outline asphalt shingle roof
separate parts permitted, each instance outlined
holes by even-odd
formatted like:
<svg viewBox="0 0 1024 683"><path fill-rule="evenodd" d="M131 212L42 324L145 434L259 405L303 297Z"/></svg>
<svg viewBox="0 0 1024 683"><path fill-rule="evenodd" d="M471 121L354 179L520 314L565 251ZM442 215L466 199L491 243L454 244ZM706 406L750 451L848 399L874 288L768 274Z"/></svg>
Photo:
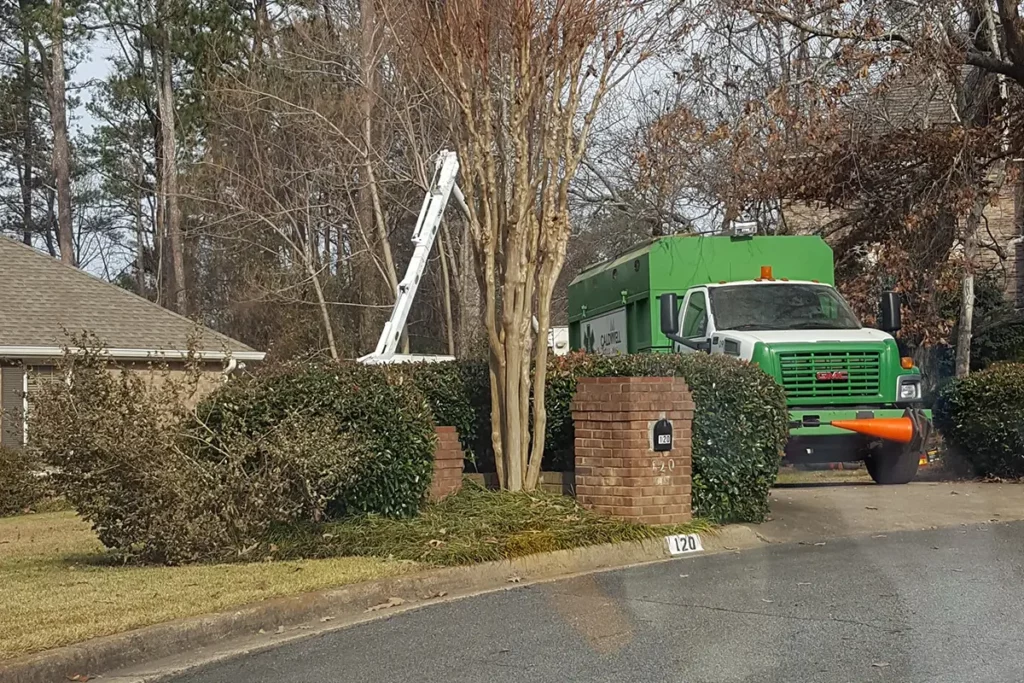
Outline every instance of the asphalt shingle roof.
<svg viewBox="0 0 1024 683"><path fill-rule="evenodd" d="M197 327L195 323L130 292L68 265L10 238L0 236L0 346L58 347L68 342L65 332L78 333L87 331L97 336L108 348L161 351L184 350ZM208 328L201 328L199 351L253 352L252 348Z"/></svg>

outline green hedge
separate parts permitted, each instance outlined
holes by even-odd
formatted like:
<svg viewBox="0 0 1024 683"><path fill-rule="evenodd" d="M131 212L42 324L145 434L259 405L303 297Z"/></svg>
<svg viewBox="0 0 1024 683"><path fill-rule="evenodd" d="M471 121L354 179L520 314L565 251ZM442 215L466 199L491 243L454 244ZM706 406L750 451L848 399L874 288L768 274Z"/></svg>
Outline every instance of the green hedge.
<svg viewBox="0 0 1024 683"><path fill-rule="evenodd" d="M1024 363L997 363L986 369L952 381L943 389L935 406L934 419L936 425L950 449L953 458L976 475L1006 478L1024 478Z"/></svg>
<svg viewBox="0 0 1024 683"><path fill-rule="evenodd" d="M440 426L453 426L457 428L462 446L467 456L467 471L494 471L493 450L491 444L489 407L490 403L489 370L486 361L468 360L455 362L413 363L394 366L395 371L409 377L423 394L432 412L436 424Z"/></svg>
<svg viewBox="0 0 1024 683"><path fill-rule="evenodd" d="M328 422L338 436L345 435L364 455L353 458L351 474L339 483L327 510L331 516L359 513L374 513L389 516L412 516L425 499L431 478L435 439L432 413L417 385L401 373L384 366L349 365L281 365L245 380L228 384L203 400L196 409L198 426L192 431L200 445L198 456L215 462L223 452L232 450L223 442L243 437L259 442L273 435L280 425L295 417ZM261 455L258 449L254 451L252 465L258 467ZM451 415L466 413L452 410Z"/></svg>

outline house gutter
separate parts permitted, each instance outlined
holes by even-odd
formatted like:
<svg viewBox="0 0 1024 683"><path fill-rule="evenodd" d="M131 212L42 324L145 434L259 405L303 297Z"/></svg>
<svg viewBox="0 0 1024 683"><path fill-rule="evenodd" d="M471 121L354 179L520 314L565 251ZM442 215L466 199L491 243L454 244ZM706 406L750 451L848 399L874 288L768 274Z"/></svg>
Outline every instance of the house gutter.
<svg viewBox="0 0 1024 683"><path fill-rule="evenodd" d="M237 367L237 361L252 361L256 362L264 360L266 353L254 351L203 351L138 349L110 348L98 350L101 354L116 360L186 360L191 357L206 361L227 361L232 371ZM0 346L0 357L31 359L45 358L50 359L63 357L65 349L61 347L23 346ZM70 352L81 353L83 349L71 347Z"/></svg>

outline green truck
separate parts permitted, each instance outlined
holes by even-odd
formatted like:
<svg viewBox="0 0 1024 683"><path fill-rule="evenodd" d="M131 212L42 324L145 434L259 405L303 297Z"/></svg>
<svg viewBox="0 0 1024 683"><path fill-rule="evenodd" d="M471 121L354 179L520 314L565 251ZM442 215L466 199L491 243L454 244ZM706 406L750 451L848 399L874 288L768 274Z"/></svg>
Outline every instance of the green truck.
<svg viewBox="0 0 1024 683"><path fill-rule="evenodd" d="M921 374L910 358L902 357L893 334L900 328L900 300L894 291L882 294L879 329L865 328L834 286L834 262L831 247L815 236L673 236L658 238L583 271L568 287L570 347L596 353L699 352L728 355L757 364L785 389L790 412L785 460L799 464L864 461L875 483L900 484L913 480L931 428L929 411L923 410Z"/></svg>

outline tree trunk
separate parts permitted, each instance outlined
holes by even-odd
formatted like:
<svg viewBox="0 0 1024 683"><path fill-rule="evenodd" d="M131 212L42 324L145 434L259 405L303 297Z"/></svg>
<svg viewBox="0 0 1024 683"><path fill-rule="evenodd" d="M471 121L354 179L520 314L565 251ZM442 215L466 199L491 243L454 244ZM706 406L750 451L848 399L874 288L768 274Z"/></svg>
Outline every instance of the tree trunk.
<svg viewBox="0 0 1024 683"><path fill-rule="evenodd" d="M172 291L167 281L169 270L166 266L167 255L169 251L167 247L166 218L165 220L166 209L164 201L164 171L161 125L158 118L155 124L154 138L155 178L154 245L155 281L156 291L155 302L168 308L168 292Z"/></svg>
<svg viewBox="0 0 1024 683"><path fill-rule="evenodd" d="M471 357L480 349L481 313L480 287L473 273L474 266L471 259L471 247L468 222L464 222L463 231L458 252L458 292L457 296L459 308L458 323L459 327L458 350L460 357Z"/></svg>
<svg viewBox="0 0 1024 683"><path fill-rule="evenodd" d="M33 125L31 104L32 96L32 65L30 47L30 40L27 32L23 27L22 32L22 116L24 128L21 161L20 182L23 242L27 245L32 245L33 227L32 194L34 152Z"/></svg>
<svg viewBox="0 0 1024 683"><path fill-rule="evenodd" d="M143 191L145 180L144 162L141 137L140 135L135 146L136 160L136 172L134 204L133 209L136 238L136 289L139 296L146 296L145 266L146 262L145 251L145 233L143 219Z"/></svg>
<svg viewBox="0 0 1024 683"><path fill-rule="evenodd" d="M254 7L254 19L252 53L257 59L263 56L264 52L264 45L269 44L270 40L271 23L269 16L267 0L255 0Z"/></svg>
<svg viewBox="0 0 1024 683"><path fill-rule="evenodd" d="M54 241L54 229L56 221L54 203L55 205L55 193L51 190L47 190L46 195L46 207L47 205L44 237L48 252L53 257L57 257L57 250Z"/></svg>
<svg viewBox="0 0 1024 683"><path fill-rule="evenodd" d="M50 72L47 81L47 92L53 138L52 165L56 186L58 242L61 260L70 265L77 265L73 246L70 168L71 159L66 110L66 78L65 73L63 0L52 0L51 9L52 34L49 60Z"/></svg>
<svg viewBox="0 0 1024 683"><path fill-rule="evenodd" d="M973 318L975 299L974 292L978 234L985 209L991 201L992 197L997 197L1001 192L1006 180L1007 174L1006 162L1000 162L991 186L977 197L967 218L964 242L964 274L961 286L961 303L959 313L955 368L956 377L964 377L970 373L971 351L971 344L973 336Z"/></svg>
<svg viewBox="0 0 1024 683"><path fill-rule="evenodd" d="M439 243L438 248L440 259L442 274L442 286L445 322L445 328L447 344L447 351L448 355L455 356L455 340L454 336L451 289L451 284L446 250L447 232L446 226L439 236Z"/></svg>
<svg viewBox="0 0 1024 683"><path fill-rule="evenodd" d="M379 193L373 162L374 144L373 115L377 93L376 76L377 59L376 54L376 32L377 28L375 0L360 0L360 13L362 29L360 33L360 59L363 83L363 95L360 101L361 129L364 156L363 161L364 183L370 205L367 212L375 228L384 265L384 272L394 301L398 295L398 279ZM407 334L403 329L401 344L401 353L409 353L409 344Z"/></svg>
<svg viewBox="0 0 1024 683"><path fill-rule="evenodd" d="M334 333L329 310L320 279L319 270L316 263L317 257L317 250L311 238L312 229L307 229L303 242L304 253L302 257L313 286L327 341L332 360L336 361L340 360L340 356Z"/></svg>
<svg viewBox="0 0 1024 683"><path fill-rule="evenodd" d="M972 213L968 220L967 234L965 238L964 249L964 272L961 289L961 302L958 323L958 329L955 366L955 377L964 377L970 373L972 330L974 306L974 263L976 248L976 235L978 224Z"/></svg>
<svg viewBox="0 0 1024 683"><path fill-rule="evenodd" d="M178 195L176 160L176 126L174 104L171 49L169 27L164 25L160 33L160 48L161 56L160 79L158 89L158 107L161 136L160 140L163 170L163 200L165 207L164 216L171 269L168 302L173 310L183 315L188 313L188 303L184 259L184 249ZM167 21L166 12L160 11L157 15Z"/></svg>

